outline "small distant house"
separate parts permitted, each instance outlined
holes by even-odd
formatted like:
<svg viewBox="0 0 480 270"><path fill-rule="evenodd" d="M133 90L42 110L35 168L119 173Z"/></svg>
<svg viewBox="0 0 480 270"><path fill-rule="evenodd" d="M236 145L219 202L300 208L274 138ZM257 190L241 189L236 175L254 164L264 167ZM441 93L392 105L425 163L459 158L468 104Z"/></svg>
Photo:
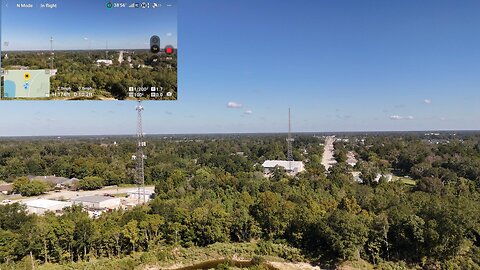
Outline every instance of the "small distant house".
<svg viewBox="0 0 480 270"><path fill-rule="evenodd" d="M102 147L106 147L104 148L108 147L113 146L118 146L118 144L115 140L114 142L110 144L108 143L101 143L100 146Z"/></svg>
<svg viewBox="0 0 480 270"><path fill-rule="evenodd" d="M380 178L384 177L386 180L386 182L388 182L392 181L393 177L393 175L391 174L377 174L375 179L374 180L375 182L379 182Z"/></svg>
<svg viewBox="0 0 480 270"><path fill-rule="evenodd" d="M358 162L355 156L354 152L350 151L347 154L347 161L346 161L350 166L354 167L357 163Z"/></svg>
<svg viewBox="0 0 480 270"><path fill-rule="evenodd" d="M379 182L380 178L383 177L385 178L386 182L388 182L392 181L393 177L393 175L391 174L382 174L378 173L373 181L375 182ZM361 177L361 173L359 172L352 172L353 177L356 182L363 183L363 179Z"/></svg>
<svg viewBox="0 0 480 270"><path fill-rule="evenodd" d="M0 187L0 193L5 194L3 195L7 195L11 193L12 193L13 189L13 185L11 184L1 184Z"/></svg>
<svg viewBox="0 0 480 270"><path fill-rule="evenodd" d="M354 180L355 181L359 183L363 183L363 181L360 176L361 176L361 173L358 171L355 171L351 172L353 176Z"/></svg>
<svg viewBox="0 0 480 270"><path fill-rule="evenodd" d="M51 176L30 176L28 177L30 181L38 181L46 183L51 185L57 188L66 188L71 187L74 183L78 181L78 179L74 178L71 179L63 177Z"/></svg>

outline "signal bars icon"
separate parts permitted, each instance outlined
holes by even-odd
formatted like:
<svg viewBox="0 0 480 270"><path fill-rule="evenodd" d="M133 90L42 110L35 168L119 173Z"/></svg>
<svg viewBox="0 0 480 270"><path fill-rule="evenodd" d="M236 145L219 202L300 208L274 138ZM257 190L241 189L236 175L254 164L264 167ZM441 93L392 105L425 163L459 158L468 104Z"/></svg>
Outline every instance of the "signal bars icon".
<svg viewBox="0 0 480 270"><path fill-rule="evenodd" d="M152 3L144 2L138 3L140 2L136 2L132 3L127 7L132 8L160 8L162 5L158 3L154 2Z"/></svg>

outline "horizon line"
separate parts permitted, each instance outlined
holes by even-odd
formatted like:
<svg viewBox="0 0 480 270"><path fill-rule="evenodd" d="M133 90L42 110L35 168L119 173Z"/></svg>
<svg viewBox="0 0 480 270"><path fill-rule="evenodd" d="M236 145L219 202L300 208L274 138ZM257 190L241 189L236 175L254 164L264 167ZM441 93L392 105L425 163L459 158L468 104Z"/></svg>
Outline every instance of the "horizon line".
<svg viewBox="0 0 480 270"><path fill-rule="evenodd" d="M438 132L442 133L453 132L480 132L480 129L443 129L435 130L381 130L359 131L308 131L290 132L293 134L323 134L346 133L407 133L430 132ZM288 131L283 132L230 132L192 133L150 133L145 133L145 137L152 136L157 136L200 135L241 135L262 134L266 135L279 134L288 134ZM41 135L0 135L0 138L9 138L20 137L24 138L29 137L86 137L90 136L92 137L107 136L126 137L130 136L134 137L137 135L132 133L133 134L63 134Z"/></svg>

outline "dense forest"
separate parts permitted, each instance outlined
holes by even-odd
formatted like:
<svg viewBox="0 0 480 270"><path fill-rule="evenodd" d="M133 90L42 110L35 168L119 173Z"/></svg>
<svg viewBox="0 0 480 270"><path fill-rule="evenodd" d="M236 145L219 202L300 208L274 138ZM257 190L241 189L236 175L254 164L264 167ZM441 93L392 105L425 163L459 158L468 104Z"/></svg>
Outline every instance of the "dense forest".
<svg viewBox="0 0 480 270"><path fill-rule="evenodd" d="M284 159L286 151L285 137L280 135L264 136L213 136L150 138L147 145L146 176L147 182L155 185L156 198L148 204L129 210L102 214L98 219L91 219L80 208L71 208L63 215L34 216L26 214L24 207L18 204L0 206L0 262L4 265L20 265L31 260L40 263L68 264L102 258L120 259L140 253L154 256L155 260L163 260L182 249L192 249L222 244L233 245L254 243L256 256L273 255L290 260L308 260L329 268L345 261L364 260L379 269L480 269L480 135L473 133L468 134L431 136L412 134L394 134L344 135L347 140L335 142L335 156L338 162L327 173L321 163L323 139L309 135L295 135L294 158L306 162L306 171L293 177L278 168L270 178L264 178L260 164L267 159ZM9 182L26 175L52 175L81 178L94 177L103 178L106 184L132 183L134 165L130 158L136 147L131 140L123 138L107 138L85 139L64 139L14 140L3 139L0 144L0 178ZM376 173L394 173L394 181L371 181ZM354 168L347 164L345 158L347 151L353 151L359 161ZM362 184L354 180L351 171L361 171ZM413 184L407 184L399 179L410 179Z"/></svg>
<svg viewBox="0 0 480 270"><path fill-rule="evenodd" d="M161 98L175 100L177 96L177 66L176 55L169 56L161 55L154 58L153 54L145 50L130 50L123 53L124 62L119 63L119 52L112 51L106 56L104 51L56 51L54 57L54 69L57 69L57 74L51 78L51 93L63 88L71 88L71 92L78 92L83 87L91 87L94 91L94 99L103 98L128 99L128 93L129 87L163 87L163 93L172 92L172 96ZM50 52L2 52L2 69L50 69ZM100 59L105 60L111 60L113 64L108 66L103 64L97 65L96 61ZM9 57L4 59L6 53Z"/></svg>

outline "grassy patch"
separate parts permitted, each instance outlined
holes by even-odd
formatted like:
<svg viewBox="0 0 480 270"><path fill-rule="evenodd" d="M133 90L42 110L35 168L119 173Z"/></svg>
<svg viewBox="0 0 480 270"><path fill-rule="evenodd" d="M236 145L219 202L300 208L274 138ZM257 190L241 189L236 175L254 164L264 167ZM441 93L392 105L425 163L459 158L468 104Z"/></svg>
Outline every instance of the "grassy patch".
<svg viewBox="0 0 480 270"><path fill-rule="evenodd" d="M412 186L416 186L416 181L412 180L413 179L404 178L400 180L402 181L401 182L407 185Z"/></svg>
<svg viewBox="0 0 480 270"><path fill-rule="evenodd" d="M69 263L65 265L55 264L46 264L40 265L35 269L42 270L58 270L62 269L89 270L105 270L109 269L128 270L133 270L138 268L142 263L137 254L119 259L107 259L109 258L96 259L86 262Z"/></svg>
<svg viewBox="0 0 480 270"><path fill-rule="evenodd" d="M119 184L118 187L120 188L133 187L137 187L137 185L135 184Z"/></svg>
<svg viewBox="0 0 480 270"><path fill-rule="evenodd" d="M345 262L338 266L337 269L342 270L373 270L374 268L375 267L371 264L363 260L358 260L356 261L351 261Z"/></svg>
<svg viewBox="0 0 480 270"><path fill-rule="evenodd" d="M216 243L206 247L188 247L190 248L167 246L160 246L147 252L139 252L120 258L92 258L88 261L62 264L51 263L43 264L38 261L35 262L35 269L42 270L52 270L69 269L73 270L86 269L98 270L115 269L125 270L148 269L159 269L197 264L201 262L210 261L219 259L248 260L258 260L258 262L271 261L279 262L288 261L293 257L299 256L299 250L286 245L263 241L258 242L240 243ZM7 265L0 265L0 269L31 269L31 262L28 256L18 263ZM263 269L261 265L251 267L248 269ZM231 269L235 267L228 267Z"/></svg>
<svg viewBox="0 0 480 270"><path fill-rule="evenodd" d="M416 186L416 181L410 178L398 176L393 176L392 179L394 181L398 181L406 185L411 186Z"/></svg>

